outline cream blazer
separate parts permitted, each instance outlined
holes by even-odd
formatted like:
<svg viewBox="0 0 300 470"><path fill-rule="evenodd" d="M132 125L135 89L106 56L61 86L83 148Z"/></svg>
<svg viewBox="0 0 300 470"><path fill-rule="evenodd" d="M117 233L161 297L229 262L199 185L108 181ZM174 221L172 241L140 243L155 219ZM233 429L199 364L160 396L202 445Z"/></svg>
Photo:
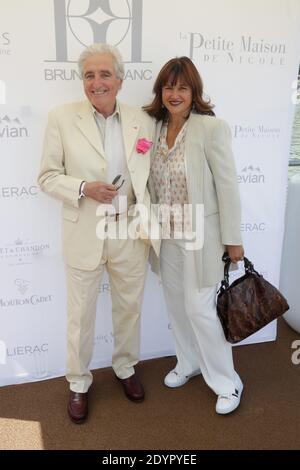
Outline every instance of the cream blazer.
<svg viewBox="0 0 300 470"><path fill-rule="evenodd" d="M185 145L185 156L187 188L189 203L204 205L204 244L202 249L194 251L196 262L199 288L216 285L223 277L224 264L221 259L224 251L224 245L241 245L242 241L240 232L241 220L241 211L237 175L231 145L231 131L226 122L215 117L191 113L188 121ZM159 272L158 258L151 252L150 259L153 271ZM153 183L150 176L148 185L152 202L157 202ZM154 156L160 133L162 122L158 122L156 128L156 137L152 157Z"/></svg>
<svg viewBox="0 0 300 470"><path fill-rule="evenodd" d="M107 161L93 114L91 104L87 101L66 104L53 110L49 114L48 123L45 134L42 161L38 181L42 190L63 201L62 215L63 221L63 245L64 257L67 264L73 267L84 270L94 270L100 263L104 241L96 237L96 227L100 217L95 216L99 203L91 198L78 199L81 180L107 182ZM137 203L144 204L150 213L150 196L146 186L149 174L150 164L150 151L144 154L136 152L136 143L139 138L144 138L153 141L155 124L149 116L139 109L119 103L124 146L127 163ZM151 244L157 254L159 250L159 240L149 240L146 223L139 231L140 237ZM154 224L158 222L154 220L150 221Z"/></svg>

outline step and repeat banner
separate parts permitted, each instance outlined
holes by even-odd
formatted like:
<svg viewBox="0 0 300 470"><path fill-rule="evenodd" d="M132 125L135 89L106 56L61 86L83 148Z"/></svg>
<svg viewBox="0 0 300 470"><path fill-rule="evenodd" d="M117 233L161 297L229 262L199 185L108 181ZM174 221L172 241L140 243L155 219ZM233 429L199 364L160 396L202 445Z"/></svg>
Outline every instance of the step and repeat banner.
<svg viewBox="0 0 300 470"><path fill-rule="evenodd" d="M78 74L76 61L83 48L94 42L106 42L118 46L126 63L126 74L120 99L131 104L142 105L151 101L153 82L162 65L173 56L187 55L194 61L204 80L206 94L215 104L216 114L230 123L243 208L242 230L246 254L271 283L278 284L283 230L288 158L293 106L291 98L300 58L300 0L26 0L0 0L0 208L1 212L0 253L0 385L45 379L65 375L66 291L61 249L60 203L40 192L36 180L40 163L43 135L49 110L58 104L83 99L82 84ZM145 359L173 354L172 340L159 280L148 271L143 308L141 357ZM92 369L110 365L113 342L109 280L105 277L100 287ZM276 322L249 338L248 342L270 341L276 339Z"/></svg>

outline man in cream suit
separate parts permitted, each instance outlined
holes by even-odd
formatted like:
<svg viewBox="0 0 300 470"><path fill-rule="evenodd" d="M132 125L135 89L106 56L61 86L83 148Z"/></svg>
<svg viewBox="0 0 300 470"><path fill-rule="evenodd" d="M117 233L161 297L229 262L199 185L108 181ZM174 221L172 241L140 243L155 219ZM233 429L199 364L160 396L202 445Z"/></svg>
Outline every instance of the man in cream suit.
<svg viewBox="0 0 300 470"><path fill-rule="evenodd" d="M94 44L83 51L79 59L79 67L88 101L67 104L51 111L45 136L43 156L39 180L42 190L63 201L63 247L66 266L68 298L67 342L67 379L71 385L67 412L74 423L84 422L88 412L88 390L92 382L92 375L89 369L89 363L92 357L97 297L104 267L108 270L112 299L112 315L114 334L114 347L112 366L128 398L134 401L143 401L144 390L134 371L134 365L139 361L140 314L149 244L145 238L146 227L137 226L136 237L110 237L108 233L117 234L129 225L131 219L127 217L127 208L137 203L150 208L150 198L146 187L150 164L150 149L153 133L153 120L140 110L120 103L115 99L121 87L124 74L122 59L117 49L105 44ZM114 211L105 212L106 205L113 205ZM150 241L157 253L158 241ZM121 203L121 199L127 201L127 206ZM140 142L147 144L139 147Z"/></svg>

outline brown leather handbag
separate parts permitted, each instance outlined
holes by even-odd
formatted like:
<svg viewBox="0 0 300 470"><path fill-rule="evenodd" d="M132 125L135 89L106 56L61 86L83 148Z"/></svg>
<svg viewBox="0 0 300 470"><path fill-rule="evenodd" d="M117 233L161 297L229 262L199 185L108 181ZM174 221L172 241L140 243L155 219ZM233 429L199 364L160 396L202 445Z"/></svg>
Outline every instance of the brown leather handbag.
<svg viewBox="0 0 300 470"><path fill-rule="evenodd" d="M289 309L289 305L283 295L271 284L266 280L254 269L254 265L244 256L244 260L245 274L229 285L229 269L231 262L228 253L224 253L222 260L225 262L224 271L224 278L219 289L217 299L217 312L223 328L226 339L231 343L237 343L251 335L266 325L280 316Z"/></svg>

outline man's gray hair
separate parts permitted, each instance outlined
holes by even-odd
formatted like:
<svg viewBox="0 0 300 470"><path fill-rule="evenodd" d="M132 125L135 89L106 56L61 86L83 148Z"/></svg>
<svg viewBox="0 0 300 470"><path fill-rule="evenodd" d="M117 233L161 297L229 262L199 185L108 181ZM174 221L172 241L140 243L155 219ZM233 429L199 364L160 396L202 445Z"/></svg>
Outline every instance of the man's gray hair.
<svg viewBox="0 0 300 470"><path fill-rule="evenodd" d="M115 62L115 70L117 78L123 80L125 74L123 61L120 53L118 49L111 45L103 43L94 43L86 48L80 55L78 61L78 66L81 78L83 73L84 62L90 57L97 54L110 54L113 58Z"/></svg>

